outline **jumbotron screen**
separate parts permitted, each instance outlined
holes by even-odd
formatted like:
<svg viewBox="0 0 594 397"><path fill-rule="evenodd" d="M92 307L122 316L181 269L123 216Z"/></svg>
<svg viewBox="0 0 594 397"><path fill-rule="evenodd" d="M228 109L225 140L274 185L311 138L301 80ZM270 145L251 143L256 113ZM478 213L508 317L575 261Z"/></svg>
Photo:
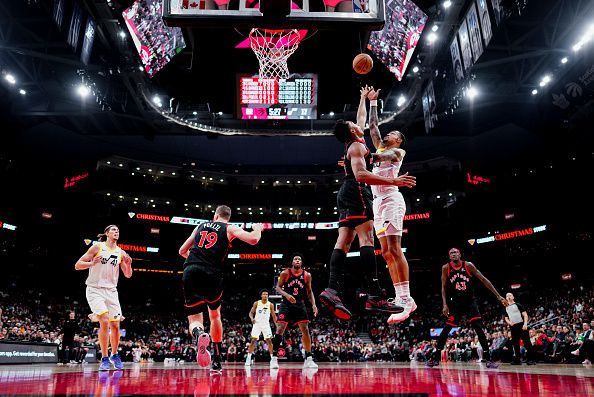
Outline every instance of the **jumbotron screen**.
<svg viewBox="0 0 594 397"><path fill-rule="evenodd" d="M313 74L292 75L288 79L272 78L262 78L255 76L238 76L238 119L283 119L292 120L317 118L317 75Z"/></svg>

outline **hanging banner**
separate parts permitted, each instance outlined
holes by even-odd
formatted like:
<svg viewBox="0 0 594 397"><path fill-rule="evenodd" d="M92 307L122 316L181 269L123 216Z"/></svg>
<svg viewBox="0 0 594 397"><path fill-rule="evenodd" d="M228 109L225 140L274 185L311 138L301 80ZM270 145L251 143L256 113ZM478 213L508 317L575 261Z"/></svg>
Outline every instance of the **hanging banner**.
<svg viewBox="0 0 594 397"><path fill-rule="evenodd" d="M54 22L55 22L59 30L62 30L64 18L65 8L65 4L66 0L54 0L53 15Z"/></svg>
<svg viewBox="0 0 594 397"><path fill-rule="evenodd" d="M81 61L86 65L88 65L90 58L92 50L94 40L95 32L95 28L96 24L92 17L89 16L88 18L86 27L84 35L82 48L81 53Z"/></svg>
<svg viewBox="0 0 594 397"><path fill-rule="evenodd" d="M67 42L72 48L76 52L78 49L79 39L83 16L82 10L79 5L75 2L74 6L70 25L69 34L68 32Z"/></svg>
<svg viewBox="0 0 594 397"><path fill-rule="evenodd" d="M426 133L429 133L431 129L435 127L435 123L434 123L437 119L437 115L435 114L436 106L435 101L435 97L432 80L430 81L422 97L423 112L424 116L425 126Z"/></svg>
<svg viewBox="0 0 594 397"><path fill-rule="evenodd" d="M501 0L491 0L492 5L495 18L496 25L499 26L503 18L503 8L501 4Z"/></svg>
<svg viewBox="0 0 594 397"><path fill-rule="evenodd" d="M464 79L464 73L457 36L455 36L450 46L450 50L452 59L453 68L456 84Z"/></svg>
<svg viewBox="0 0 594 397"><path fill-rule="evenodd" d="M492 29L486 0L476 0L477 7L480 20L485 47L488 45L492 37Z"/></svg>
<svg viewBox="0 0 594 397"><path fill-rule="evenodd" d="M466 20L468 27L470 37L470 41L473 55L473 64L477 61L482 54L484 49L483 47L482 40L478 18L475 5L472 2L466 16Z"/></svg>
<svg viewBox="0 0 594 397"><path fill-rule="evenodd" d="M459 29L458 34L458 38L460 42L461 52L463 62L464 70L467 71L471 67L473 62L470 42L466 18L462 23Z"/></svg>

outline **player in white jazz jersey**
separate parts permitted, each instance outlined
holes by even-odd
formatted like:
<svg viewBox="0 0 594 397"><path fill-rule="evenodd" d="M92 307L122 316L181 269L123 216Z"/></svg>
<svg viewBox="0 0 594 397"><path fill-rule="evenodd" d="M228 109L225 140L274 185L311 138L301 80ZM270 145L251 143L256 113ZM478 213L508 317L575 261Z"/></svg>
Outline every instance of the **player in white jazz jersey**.
<svg viewBox="0 0 594 397"><path fill-rule="evenodd" d="M125 251L118 247L117 242L119 238L119 228L113 225L106 227L104 233L98 235L99 242L90 247L86 253L75 263L75 270L82 270L88 269L89 273L86 282L86 296L93 315L97 317L100 324L99 335L99 340L102 356L99 370L109 370L112 362L116 369L123 369L123 364L118 353L120 333L120 322L122 314L117 291L117 285L120 267L125 277L130 278L132 275L131 258ZM110 339L112 356L108 355Z"/></svg>
<svg viewBox="0 0 594 397"><path fill-rule="evenodd" d="M403 197L397 186L389 185L371 185L373 196L374 227L382 249L382 254L388 266L389 271L396 293L396 305L404 307L404 311L390 315L388 324L394 324L406 320L417 307L414 299L410 296L409 281L409 266L402 250L401 243L404 216L406 211L406 205ZM401 147L406 139L400 131L391 131L382 139L379 129L377 109L377 100L380 90L375 91L372 87L367 96L370 101L370 109L369 122L370 132L376 151L373 155L374 167L372 172L377 175L390 178L397 178L406 152Z"/></svg>
<svg viewBox="0 0 594 397"><path fill-rule="evenodd" d="M276 327L277 319L273 304L268 299L269 292L265 289L260 291L261 300L255 301L249 313L250 320L252 321L253 327L251 333L251 341L248 349L248 353L246 359L245 366L250 366L253 353L260 335L263 335L268 347L271 357L273 353L272 332L270 325L270 320L271 316Z"/></svg>

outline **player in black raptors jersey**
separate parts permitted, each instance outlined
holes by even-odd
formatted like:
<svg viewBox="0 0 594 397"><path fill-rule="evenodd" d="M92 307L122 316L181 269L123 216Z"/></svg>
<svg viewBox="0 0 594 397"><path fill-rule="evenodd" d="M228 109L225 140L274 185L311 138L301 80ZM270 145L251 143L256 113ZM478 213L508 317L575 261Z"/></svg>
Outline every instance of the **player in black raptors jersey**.
<svg viewBox="0 0 594 397"><path fill-rule="evenodd" d="M273 355L270 362L270 369L278 369L278 363L277 352L284 333L289 323L298 325L302 334L302 339L305 352L305 356L304 368L318 368L317 364L313 361L313 357L311 351L311 338L308 326L309 320L305 304L306 297L311 302L314 318L318 313L311 285L312 276L302 268L303 256L297 253L292 256L292 266L282 271L277 282L276 291L283 297L277 318L277 326L276 333L273 340Z"/></svg>
<svg viewBox="0 0 594 397"><path fill-rule="evenodd" d="M335 125L334 134L339 141L345 144L344 167L345 174L342 185L337 196L337 206L339 213L339 234L330 259L330 273L328 286L319 297L321 303L325 306L337 317L343 319L350 319L351 313L344 305L339 297L342 293L343 284L342 273L346 256L355 237L359 238L360 253L362 265L367 272L375 271L375 257L373 225L373 198L369 185L390 185L412 187L416 185L416 178L407 174L392 178L388 178L371 173L373 165L371 154L365 143L363 130L366 118L358 116L365 111L365 98L369 91L367 87L361 90L361 102L358 113L357 124L350 121L339 120ZM372 305L379 310L394 313L403 311L402 307L391 304L382 306L373 301Z"/></svg>
<svg viewBox="0 0 594 397"><path fill-rule="evenodd" d="M192 233L179 249L179 254L186 258L182 280L186 311L188 316L190 334L196 338L197 348L197 361L199 365L205 367L211 363L211 359L208 347L212 338L214 354L210 370L218 372L222 370L220 353L223 332L220 311L221 300L223 293L223 264L232 241L236 238L252 245L257 244L261 238L262 224L252 224L252 232L248 232L239 227L228 224L231 214L231 210L228 206L222 205L217 208L212 222L205 222L196 227ZM203 319L203 311L207 305L210 321L210 335L204 332Z"/></svg>
<svg viewBox="0 0 594 397"><path fill-rule="evenodd" d="M451 248L449 252L450 262L442 267L442 289L443 313L446 318L445 325L438 339L437 349L434 353L434 357L427 362L428 366L439 366L441 351L444 347L450 331L460 323L461 317L465 316L476 333L483 349L488 368L498 368L496 364L490 360L488 341L484 332L479 309L473 292L474 278L478 279L493 293L503 306L507 306L507 301L497 291L490 281L470 262L462 261L460 251L456 248Z"/></svg>

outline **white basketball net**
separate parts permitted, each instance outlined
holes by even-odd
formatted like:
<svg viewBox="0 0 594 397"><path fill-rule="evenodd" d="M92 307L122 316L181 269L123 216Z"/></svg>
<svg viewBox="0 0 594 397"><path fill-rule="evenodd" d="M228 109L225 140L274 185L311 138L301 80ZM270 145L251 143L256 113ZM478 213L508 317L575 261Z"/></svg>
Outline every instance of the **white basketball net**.
<svg viewBox="0 0 594 397"><path fill-rule="evenodd" d="M257 57L259 62L259 76L267 78L283 78L285 79L289 77L289 72L287 64L287 59L297 50L300 40L300 35L298 29L286 30L271 30L255 28L251 30L249 35L250 45Z"/></svg>

